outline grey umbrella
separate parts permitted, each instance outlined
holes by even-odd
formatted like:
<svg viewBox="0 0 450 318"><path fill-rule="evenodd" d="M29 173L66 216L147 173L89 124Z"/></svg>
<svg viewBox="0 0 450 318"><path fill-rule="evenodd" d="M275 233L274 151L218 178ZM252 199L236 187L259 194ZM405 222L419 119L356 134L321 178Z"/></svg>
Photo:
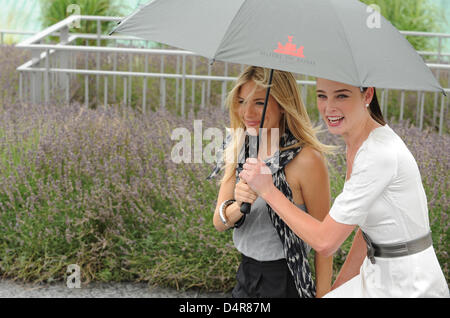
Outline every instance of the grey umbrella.
<svg viewBox="0 0 450 318"><path fill-rule="evenodd" d="M355 0L154 0L125 18L113 31L167 44L194 52L209 59L264 67L309 75L334 80L358 87L370 87L431 91L443 91L437 80L411 45L390 22L380 16L379 25L372 23L371 18L375 13L364 4Z"/></svg>
<svg viewBox="0 0 450 318"><path fill-rule="evenodd" d="M209 59L264 67L272 69L269 81L270 86L274 69L304 74L333 80L359 87L371 87L444 92L433 74L410 44L391 23L381 16L373 18L377 13L364 4L356 0L155 0L140 8L120 22L113 31L167 44L194 52ZM260 125L262 129L270 89L269 85ZM250 207L243 204L242 211Z"/></svg>

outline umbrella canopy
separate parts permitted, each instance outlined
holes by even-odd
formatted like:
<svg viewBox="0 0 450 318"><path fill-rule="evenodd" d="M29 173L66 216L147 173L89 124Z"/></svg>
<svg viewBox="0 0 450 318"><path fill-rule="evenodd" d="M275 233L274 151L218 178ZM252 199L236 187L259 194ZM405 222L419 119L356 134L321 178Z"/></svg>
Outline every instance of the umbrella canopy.
<svg viewBox="0 0 450 318"><path fill-rule="evenodd" d="M192 51L209 59L271 68L329 79L355 86L444 92L436 79L415 50L390 22L380 15L378 23L373 24L371 20L375 12L364 4L356 0L160 0L154 0L121 21L113 32L131 35Z"/></svg>

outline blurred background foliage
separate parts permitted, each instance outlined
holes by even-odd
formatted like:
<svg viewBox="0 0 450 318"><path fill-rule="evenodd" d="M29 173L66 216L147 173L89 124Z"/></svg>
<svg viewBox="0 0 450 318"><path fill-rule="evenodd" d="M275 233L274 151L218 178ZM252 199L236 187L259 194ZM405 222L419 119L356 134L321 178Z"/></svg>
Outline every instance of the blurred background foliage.
<svg viewBox="0 0 450 318"><path fill-rule="evenodd" d="M124 4L119 4L117 1L101 0L40 0L41 14L40 18L42 23L42 27L45 28L54 24L66 18L72 14L103 16L123 16L130 12L131 8ZM97 25L95 21L84 21L80 21L79 27L73 28L71 30L80 33L84 33L97 34ZM111 29L116 23L112 22L107 23L103 22L101 25L102 30L101 31L102 34ZM73 6L79 6L79 12L68 10L69 6L75 7ZM91 40L88 45L95 45L95 40ZM77 45L82 44L82 40L78 40Z"/></svg>
<svg viewBox="0 0 450 318"><path fill-rule="evenodd" d="M368 5L376 4L380 9L381 14L395 26L399 30L430 32L444 32L448 25L446 14L446 10L442 10L449 7L435 1L425 0L359 0ZM407 38L416 50L423 51L429 50L430 51L437 48L437 40L424 37L408 37Z"/></svg>

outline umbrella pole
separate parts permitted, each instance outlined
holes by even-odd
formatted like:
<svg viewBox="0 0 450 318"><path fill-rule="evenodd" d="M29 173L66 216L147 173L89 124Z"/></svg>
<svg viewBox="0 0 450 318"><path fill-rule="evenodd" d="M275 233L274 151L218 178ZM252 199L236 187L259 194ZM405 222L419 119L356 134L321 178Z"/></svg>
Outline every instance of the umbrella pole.
<svg viewBox="0 0 450 318"><path fill-rule="evenodd" d="M270 72L268 84L268 89L267 87L266 93L263 110L261 119L260 123L259 132L257 140L256 151L257 156L258 156L259 150L259 146L262 134L262 130L264 123L265 117L268 101L270 95L270 91L272 82L274 69L271 69ZM241 205L240 210L243 214L247 214L250 213L251 207L251 205L247 202L243 202Z"/></svg>

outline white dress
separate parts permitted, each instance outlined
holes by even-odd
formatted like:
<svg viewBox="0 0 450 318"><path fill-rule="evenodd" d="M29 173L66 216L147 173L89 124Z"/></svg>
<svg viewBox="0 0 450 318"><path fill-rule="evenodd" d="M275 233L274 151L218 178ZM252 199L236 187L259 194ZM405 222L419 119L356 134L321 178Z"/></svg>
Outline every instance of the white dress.
<svg viewBox="0 0 450 318"><path fill-rule="evenodd" d="M336 199L329 213L336 222L347 224L356 224L371 238L374 243L387 244L409 241L423 236L430 232L427 201L420 174L416 161L399 136L386 125L373 130L361 146L355 157L350 179L345 182L343 191ZM435 253L433 246L423 251L412 255L393 258L385 258L375 257L375 265L366 257L360 269L361 273L329 293L324 297L449 297L449 289Z"/></svg>

